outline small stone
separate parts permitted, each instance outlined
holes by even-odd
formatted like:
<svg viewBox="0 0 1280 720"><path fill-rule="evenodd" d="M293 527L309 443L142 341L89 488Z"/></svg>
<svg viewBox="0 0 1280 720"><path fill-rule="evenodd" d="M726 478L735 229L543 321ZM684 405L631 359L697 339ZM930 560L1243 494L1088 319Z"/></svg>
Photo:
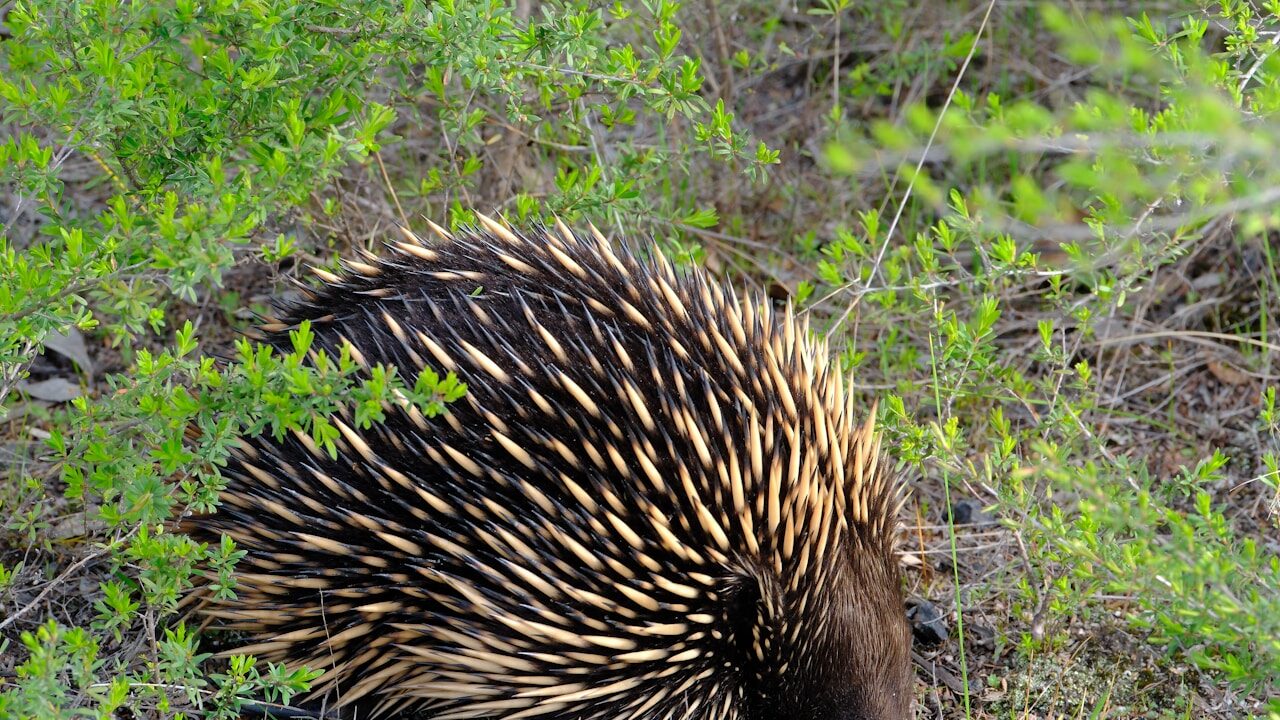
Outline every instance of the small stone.
<svg viewBox="0 0 1280 720"><path fill-rule="evenodd" d="M955 525L985 525L990 524L994 521L983 509L983 505L976 500L968 499L962 499L952 504L952 515Z"/></svg>
<svg viewBox="0 0 1280 720"><path fill-rule="evenodd" d="M923 599L913 599L907 613L916 643L925 647L930 647L939 645L946 641L949 635L949 630L941 612L933 603Z"/></svg>

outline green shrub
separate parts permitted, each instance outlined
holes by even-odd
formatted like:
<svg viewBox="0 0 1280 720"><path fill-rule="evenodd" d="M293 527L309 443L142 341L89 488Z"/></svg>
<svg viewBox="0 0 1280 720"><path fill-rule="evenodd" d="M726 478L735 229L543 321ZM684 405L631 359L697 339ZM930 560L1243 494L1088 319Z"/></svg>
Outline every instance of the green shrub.
<svg viewBox="0 0 1280 720"><path fill-rule="evenodd" d="M1244 5L1224 4L1223 8L1189 13L1172 24L1141 17L1127 22L1072 15L1046 5L1041 16L1074 63L1100 65L1080 101L1064 108L957 92L944 113L917 107L902 124L876 123L864 133L847 132L827 148L830 167L862 179L893 176L884 189L895 216L871 211L825 246L812 296L841 320L840 306L860 302L859 341L845 356L849 365L875 372L900 390L888 403L901 456L947 488L987 497L1018 536L1027 573L1010 600L1028 621L1027 651L1064 641L1072 622L1098 622L1102 610L1123 597L1128 621L1150 642L1263 700L1268 712L1278 713L1280 557L1271 543L1228 519L1224 454L1218 451L1177 477L1152 475L1149 456L1127 449L1100 429L1124 417L1095 369L1098 363L1125 364L1135 356L1124 348L1176 341L1223 343L1252 372L1268 378L1280 346L1272 342L1279 283L1272 250L1280 176L1272 160L1280 146L1274 115L1280 82L1268 37L1280 28L1275 18L1257 19ZM1158 274L1221 237L1228 216L1235 243L1260 246L1262 268L1251 281L1257 305L1242 317L1218 317L1222 330L1129 331L1135 296L1147 296ZM1274 387L1264 391L1262 473L1252 478L1276 497ZM1177 422L1137 417L1178 437ZM971 604L957 574L955 605ZM1280 527L1273 498L1264 531ZM942 166L928 169L923 152L946 158ZM893 242L900 221L914 242ZM1210 16L1230 28L1212 37ZM1255 459L1233 452L1248 474ZM1216 42L1228 51L1206 52Z"/></svg>

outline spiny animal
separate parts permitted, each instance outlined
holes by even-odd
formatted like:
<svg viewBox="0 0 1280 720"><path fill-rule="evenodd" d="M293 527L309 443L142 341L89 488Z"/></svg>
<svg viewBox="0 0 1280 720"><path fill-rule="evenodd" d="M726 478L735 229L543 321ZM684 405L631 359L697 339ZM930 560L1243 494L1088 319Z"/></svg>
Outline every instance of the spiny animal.
<svg viewBox="0 0 1280 720"><path fill-rule="evenodd" d="M204 611L257 640L237 650L326 671L315 691L332 691L338 703L441 720L471 718L574 720L905 720L912 701L909 638L893 545L900 496L870 419L860 423L839 371L793 314L731 291L697 271L680 272L657 251L648 260L613 245L597 232L577 236L562 224L518 233L482 216L482 227L426 243L407 231L385 257L349 262L344 276L318 271L325 284L262 330L276 346L289 347L288 330L310 320L317 348L335 355L345 346L360 366L392 365L411 381L424 367L456 372L470 389L443 417L428 420L408 401L389 406L386 422L360 432L349 411L331 419L341 434L336 461L304 434L245 440L228 467L220 511L194 520L189 531L212 542L225 532L247 554L237 567L237 599L206 603Z"/></svg>

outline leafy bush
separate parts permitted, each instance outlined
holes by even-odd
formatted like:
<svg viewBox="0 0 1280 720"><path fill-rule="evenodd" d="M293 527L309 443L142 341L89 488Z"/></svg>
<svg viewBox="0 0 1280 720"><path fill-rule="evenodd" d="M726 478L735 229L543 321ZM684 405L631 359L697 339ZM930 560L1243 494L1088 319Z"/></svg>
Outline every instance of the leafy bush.
<svg viewBox="0 0 1280 720"><path fill-rule="evenodd" d="M1271 238L1277 221L1276 125L1269 121L1279 95L1271 44L1248 8L1232 5L1220 15L1189 14L1171 27L1144 16L1128 22L1071 16L1047 5L1041 15L1074 63L1101 66L1079 102L1056 110L1029 99L1009 103L994 93L978 99L959 90L943 113L918 108L900 126L884 122L830 144L827 155L832 168L869 178L893 174L889 202L932 221L906 220L915 242L893 243L894 225L873 209L824 248L814 296L834 305L859 301L868 335L846 358L853 367L876 367L904 393L889 398L902 456L947 487L988 497L1018 533L1028 571L1013 602L1031 619L1027 649L1045 641L1043 618L1050 613L1062 641L1072 618L1097 620L1096 610L1123 600L1133 626L1148 633L1147 641L1266 700L1267 712L1280 712L1277 630L1280 558L1273 543L1233 525L1221 450L1174 477L1152 474L1150 457L1104 430L1122 409L1095 367L1131 362L1135 354L1107 350L1154 340L1224 343L1247 371L1235 377L1268 377L1280 345L1273 343L1277 281ZM1162 270L1186 265L1184 258L1218 239L1228 228L1234 243L1259 248L1261 269L1234 292L1253 293L1250 314L1217 317L1224 330L1129 331L1135 296L1146 298ZM1271 495L1263 527L1277 528L1274 387L1264 387L1257 456L1236 458ZM908 411L907 396L918 401L925 390L924 408ZM968 604L956 575L957 606ZM1231 29L1211 38L1214 21ZM1206 53L1211 43L1224 44L1225 53Z"/></svg>

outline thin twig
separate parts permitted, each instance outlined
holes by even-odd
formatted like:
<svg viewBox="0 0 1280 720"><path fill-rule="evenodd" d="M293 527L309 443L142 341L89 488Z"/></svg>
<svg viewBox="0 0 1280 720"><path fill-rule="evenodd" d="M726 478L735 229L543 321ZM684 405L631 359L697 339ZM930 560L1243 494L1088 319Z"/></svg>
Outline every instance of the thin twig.
<svg viewBox="0 0 1280 720"><path fill-rule="evenodd" d="M916 179L922 169L924 160L935 140L943 119L952 102L954 97L976 51L977 45L984 33L996 0L990 0L970 48L959 70L936 120L924 150L899 204L876 257L868 282L872 284L879 276L884 255L891 240L912 193ZM857 304L856 302L850 304L832 326L830 332L834 333L844 322Z"/></svg>
<svg viewBox="0 0 1280 720"><path fill-rule="evenodd" d="M734 93L732 67L728 43L719 13L718 6L721 0L707 0L707 6L714 35L721 68L722 78L719 90L719 97L727 104L731 103Z"/></svg>
<svg viewBox="0 0 1280 720"><path fill-rule="evenodd" d="M305 26L308 31L320 34L340 36L347 36L356 35L365 32L363 28L356 27L352 28L346 27L335 27L323 26L315 24L309 24Z"/></svg>
<svg viewBox="0 0 1280 720"><path fill-rule="evenodd" d="M398 196L390 180L381 156L380 151L375 151L374 155L380 170L382 177L387 188L390 193L404 227L409 228L410 224L398 198Z"/></svg>
<svg viewBox="0 0 1280 720"><path fill-rule="evenodd" d="M1280 345L1250 337L1209 331L1183 330L1156 331L1125 336L1103 338L1094 341L1090 344L1101 346L1134 342L1142 340L1165 338L1181 339L1193 342L1197 339L1208 340L1216 340L1246 344L1262 348L1274 352L1280 352Z"/></svg>
<svg viewBox="0 0 1280 720"><path fill-rule="evenodd" d="M59 585L91 562L101 557L113 548L126 541L137 532L140 526L136 526L128 533L119 539L100 548L69 566L53 580L30 602L18 609L0 622L0 632L18 619L40 605L43 600Z"/></svg>

